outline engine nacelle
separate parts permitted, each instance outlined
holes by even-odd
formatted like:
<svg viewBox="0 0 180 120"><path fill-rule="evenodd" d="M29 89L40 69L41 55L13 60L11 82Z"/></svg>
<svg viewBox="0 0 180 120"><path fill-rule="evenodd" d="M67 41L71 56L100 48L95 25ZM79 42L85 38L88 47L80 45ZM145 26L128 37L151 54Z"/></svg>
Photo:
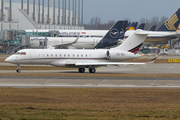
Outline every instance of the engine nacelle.
<svg viewBox="0 0 180 120"><path fill-rule="evenodd" d="M141 57L141 55L132 53L130 52L125 51L121 50L108 50L106 53L106 57L111 60L117 60L117 59L121 60L125 60L130 59L137 58Z"/></svg>

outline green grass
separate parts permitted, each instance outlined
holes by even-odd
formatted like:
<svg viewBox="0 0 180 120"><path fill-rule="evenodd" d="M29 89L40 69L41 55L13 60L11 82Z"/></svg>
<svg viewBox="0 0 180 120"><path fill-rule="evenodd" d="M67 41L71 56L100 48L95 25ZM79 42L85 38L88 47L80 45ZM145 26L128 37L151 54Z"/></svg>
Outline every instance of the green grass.
<svg viewBox="0 0 180 120"><path fill-rule="evenodd" d="M122 120L126 119L139 120L173 120L180 119L180 89L129 89L107 88L28 88L24 89L18 88L0 88L0 119L4 120L8 120L12 119L16 120L20 120L24 119L29 120L64 120L62 119L71 120L83 120L87 119L94 120L100 119L109 120Z"/></svg>

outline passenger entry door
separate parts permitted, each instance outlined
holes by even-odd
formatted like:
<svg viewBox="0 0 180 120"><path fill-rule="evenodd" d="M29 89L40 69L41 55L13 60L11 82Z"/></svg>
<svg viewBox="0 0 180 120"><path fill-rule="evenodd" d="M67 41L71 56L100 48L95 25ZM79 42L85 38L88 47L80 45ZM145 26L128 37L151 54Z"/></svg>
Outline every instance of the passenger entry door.
<svg viewBox="0 0 180 120"><path fill-rule="evenodd" d="M30 53L30 63L35 63L36 59L36 55L35 51L31 50Z"/></svg>

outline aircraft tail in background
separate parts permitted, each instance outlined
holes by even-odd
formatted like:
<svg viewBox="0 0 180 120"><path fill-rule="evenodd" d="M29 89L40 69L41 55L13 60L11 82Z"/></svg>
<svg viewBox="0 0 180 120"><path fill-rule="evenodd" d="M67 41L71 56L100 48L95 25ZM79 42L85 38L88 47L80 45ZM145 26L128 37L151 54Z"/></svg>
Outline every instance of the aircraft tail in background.
<svg viewBox="0 0 180 120"><path fill-rule="evenodd" d="M128 28L127 30L136 30L138 22L133 22Z"/></svg>
<svg viewBox="0 0 180 120"><path fill-rule="evenodd" d="M145 23L141 23L137 28L138 29L144 30L145 26Z"/></svg>
<svg viewBox="0 0 180 120"><path fill-rule="evenodd" d="M156 25L152 25L148 30L149 31L155 31L156 27Z"/></svg>
<svg viewBox="0 0 180 120"><path fill-rule="evenodd" d="M180 25L180 7L166 22L156 31L177 31Z"/></svg>
<svg viewBox="0 0 180 120"><path fill-rule="evenodd" d="M117 21L106 34L101 40L95 47L96 49L109 47L112 46L117 45L119 39L123 39L124 37L124 33L125 35L127 25L127 21Z"/></svg>

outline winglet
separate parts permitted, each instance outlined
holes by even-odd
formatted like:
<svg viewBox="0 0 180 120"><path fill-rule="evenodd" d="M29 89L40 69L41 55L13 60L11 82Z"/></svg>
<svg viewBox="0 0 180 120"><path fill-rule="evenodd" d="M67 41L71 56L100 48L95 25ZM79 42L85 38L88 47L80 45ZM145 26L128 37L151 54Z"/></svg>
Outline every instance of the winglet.
<svg viewBox="0 0 180 120"><path fill-rule="evenodd" d="M155 63L153 62L157 59L158 55L157 55L147 63L145 64Z"/></svg>
<svg viewBox="0 0 180 120"><path fill-rule="evenodd" d="M72 44L77 43L77 41L78 41L80 36L79 36L75 39L74 43L73 41Z"/></svg>

